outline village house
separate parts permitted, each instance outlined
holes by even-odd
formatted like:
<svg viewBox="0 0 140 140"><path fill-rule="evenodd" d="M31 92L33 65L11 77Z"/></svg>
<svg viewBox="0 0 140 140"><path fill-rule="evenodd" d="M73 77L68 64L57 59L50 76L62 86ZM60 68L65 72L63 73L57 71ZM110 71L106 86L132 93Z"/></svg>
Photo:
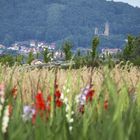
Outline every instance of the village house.
<svg viewBox="0 0 140 140"><path fill-rule="evenodd" d="M5 49L6 47L4 45L0 44L0 49Z"/></svg>
<svg viewBox="0 0 140 140"><path fill-rule="evenodd" d="M44 63L40 60L38 59L37 59L36 59L32 61L31 64L32 65L39 65Z"/></svg>
<svg viewBox="0 0 140 140"><path fill-rule="evenodd" d="M59 51L54 52L53 57L54 60L64 60L65 59L65 55L61 50L57 50Z"/></svg>
<svg viewBox="0 0 140 140"><path fill-rule="evenodd" d="M121 49L117 48L103 48L101 51L101 56L104 56L102 55L106 56L110 55L114 55L122 51Z"/></svg>

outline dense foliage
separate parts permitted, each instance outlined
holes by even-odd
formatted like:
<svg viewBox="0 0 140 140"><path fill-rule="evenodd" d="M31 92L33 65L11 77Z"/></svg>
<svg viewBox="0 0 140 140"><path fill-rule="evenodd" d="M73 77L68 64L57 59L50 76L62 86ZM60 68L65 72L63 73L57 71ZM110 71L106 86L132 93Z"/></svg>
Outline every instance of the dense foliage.
<svg viewBox="0 0 140 140"><path fill-rule="evenodd" d="M60 43L64 40L71 39L75 44L75 46L86 47L90 46L90 41L93 35L94 35L94 31L95 27L99 27L100 32L103 32L105 22L108 21L110 25L111 36L107 38L102 36L101 41L101 46L114 47L120 47L124 43L123 41L127 33L135 34L139 34L140 28L140 19L139 17L140 13L140 9L132 7L127 4L121 3L107 2L104 0L43 0L0 0L0 42L8 46L15 41L19 41L33 39L41 40L49 42L55 42Z"/></svg>
<svg viewBox="0 0 140 140"><path fill-rule="evenodd" d="M123 58L125 61L129 61L135 64L136 65L140 65L140 36L136 37L129 35L128 38L128 40L125 46L123 53Z"/></svg>

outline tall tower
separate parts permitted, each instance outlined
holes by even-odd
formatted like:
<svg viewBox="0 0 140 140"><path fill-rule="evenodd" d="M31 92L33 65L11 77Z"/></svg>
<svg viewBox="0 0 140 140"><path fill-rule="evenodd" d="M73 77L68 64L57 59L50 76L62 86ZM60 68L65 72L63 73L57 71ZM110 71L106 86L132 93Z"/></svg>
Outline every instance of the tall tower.
<svg viewBox="0 0 140 140"><path fill-rule="evenodd" d="M94 34L97 35L99 34L98 28L96 26Z"/></svg>
<svg viewBox="0 0 140 140"><path fill-rule="evenodd" d="M105 24L104 36L109 36L109 23L107 21Z"/></svg>

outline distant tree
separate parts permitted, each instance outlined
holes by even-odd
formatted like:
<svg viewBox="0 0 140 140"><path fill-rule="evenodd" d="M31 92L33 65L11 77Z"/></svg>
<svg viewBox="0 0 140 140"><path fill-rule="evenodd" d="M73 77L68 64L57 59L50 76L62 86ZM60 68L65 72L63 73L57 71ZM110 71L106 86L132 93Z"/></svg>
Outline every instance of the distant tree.
<svg viewBox="0 0 140 140"><path fill-rule="evenodd" d="M28 56L27 60L27 64L29 64L29 66L34 59L34 56L32 51L31 51Z"/></svg>
<svg viewBox="0 0 140 140"><path fill-rule="evenodd" d="M39 59L40 54L37 52L36 57L36 59Z"/></svg>
<svg viewBox="0 0 140 140"><path fill-rule="evenodd" d="M15 60L18 65L22 65L23 63L24 56L23 55L20 55L16 56Z"/></svg>
<svg viewBox="0 0 140 140"><path fill-rule="evenodd" d="M80 57L81 56L81 52L79 48L77 51L77 56Z"/></svg>
<svg viewBox="0 0 140 140"><path fill-rule="evenodd" d="M1 56L0 59L0 63L3 65L13 66L15 63L14 57L10 55L4 55L6 56Z"/></svg>
<svg viewBox="0 0 140 140"><path fill-rule="evenodd" d="M99 44L100 40L99 42L99 37L94 37L92 41L92 46L91 50L92 48L91 52L92 64L94 63L95 59L97 56L97 48Z"/></svg>
<svg viewBox="0 0 140 140"><path fill-rule="evenodd" d="M128 39L128 40L123 51L122 58L123 56L123 60L128 61L128 60L133 63L137 65L140 65L140 37L137 37L131 36L129 34Z"/></svg>
<svg viewBox="0 0 140 140"><path fill-rule="evenodd" d="M130 60L132 57L133 52L135 48L136 47L134 41L135 43L135 37L134 37L130 35L128 35L127 42L124 49L123 54L124 59L126 60Z"/></svg>
<svg viewBox="0 0 140 140"><path fill-rule="evenodd" d="M49 51L48 52L48 48L46 48L43 52L43 59L45 63L48 63L51 59L51 55Z"/></svg>
<svg viewBox="0 0 140 140"><path fill-rule="evenodd" d="M65 60L70 60L72 57L72 51L71 50L73 46L71 42L67 41L63 43L62 49L65 55Z"/></svg>

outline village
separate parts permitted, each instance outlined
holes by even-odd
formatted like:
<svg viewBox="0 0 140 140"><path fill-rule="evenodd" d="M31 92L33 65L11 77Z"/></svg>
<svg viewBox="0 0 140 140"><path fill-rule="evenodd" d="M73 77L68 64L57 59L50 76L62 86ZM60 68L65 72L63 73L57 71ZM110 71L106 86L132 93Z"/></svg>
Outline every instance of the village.
<svg viewBox="0 0 140 140"><path fill-rule="evenodd" d="M53 56L51 60L56 61L66 60L65 59L65 55L61 48L57 46L57 45L55 42L49 43L45 41L31 40L26 40L28 41L24 41L16 42L14 43L9 46L5 46L2 44L0 44L0 56L7 55L7 54L14 55L19 55L28 56L31 51L33 55L37 55L41 53L46 49L49 51L47 52L53 53ZM102 60L103 57L111 55L113 57L117 54L122 52L122 49L119 48L114 46L114 48L112 48L108 46L102 46L102 47L98 49L99 55L99 56ZM101 37L103 37L108 38L110 35L110 27L109 22L107 22L104 24L104 28L102 31L99 27L95 27L94 32L94 36ZM73 55L76 55L77 52L80 51L80 55L84 56L91 52L91 48L75 46L75 47L71 48L73 49L71 50ZM38 62L37 60L34 62ZM39 62L41 63L41 59Z"/></svg>
<svg viewBox="0 0 140 140"><path fill-rule="evenodd" d="M43 52L46 48L51 53L53 53L53 58L54 56L53 60L64 60L64 52L63 54L62 50L58 49L55 43L47 43L42 41L42 42L34 40L30 40L28 41L16 42L9 47L3 46L5 45L0 44L0 56L6 55L6 51L11 52L11 56L15 51L16 55L21 55L28 56L28 55L31 51L34 55L38 55L36 54ZM109 55L109 54L113 56L114 55L122 51L120 48L111 48L105 47L101 49L100 52L99 56L102 58L104 56ZM79 49L82 55L86 54L91 51L91 49L79 47L74 50L73 49L73 53L76 53Z"/></svg>

